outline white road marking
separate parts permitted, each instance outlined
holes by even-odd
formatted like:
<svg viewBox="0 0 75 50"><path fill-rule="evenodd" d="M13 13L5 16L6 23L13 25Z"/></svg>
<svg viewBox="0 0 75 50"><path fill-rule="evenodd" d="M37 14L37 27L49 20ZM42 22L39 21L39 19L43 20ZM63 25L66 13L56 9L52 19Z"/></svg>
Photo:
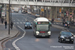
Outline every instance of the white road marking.
<svg viewBox="0 0 75 50"><path fill-rule="evenodd" d="M16 23L19 24L19 22Z"/></svg>
<svg viewBox="0 0 75 50"><path fill-rule="evenodd" d="M22 24L22 22L19 23Z"/></svg>
<svg viewBox="0 0 75 50"><path fill-rule="evenodd" d="M15 44L16 42L24 37L26 33L26 31L19 26L18 27L25 32L23 33L25 34L21 35L23 36L17 39L12 43L13 47L17 50L20 50L20 48Z"/></svg>
<svg viewBox="0 0 75 50"><path fill-rule="evenodd" d="M10 50L10 48L7 49Z"/></svg>

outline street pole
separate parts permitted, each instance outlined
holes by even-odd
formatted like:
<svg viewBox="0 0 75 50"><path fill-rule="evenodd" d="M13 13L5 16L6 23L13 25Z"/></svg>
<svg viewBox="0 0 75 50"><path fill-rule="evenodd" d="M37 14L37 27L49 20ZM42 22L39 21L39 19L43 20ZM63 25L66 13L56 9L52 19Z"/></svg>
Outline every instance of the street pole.
<svg viewBox="0 0 75 50"><path fill-rule="evenodd" d="M8 35L10 35L10 0L9 1L9 19L8 30Z"/></svg>

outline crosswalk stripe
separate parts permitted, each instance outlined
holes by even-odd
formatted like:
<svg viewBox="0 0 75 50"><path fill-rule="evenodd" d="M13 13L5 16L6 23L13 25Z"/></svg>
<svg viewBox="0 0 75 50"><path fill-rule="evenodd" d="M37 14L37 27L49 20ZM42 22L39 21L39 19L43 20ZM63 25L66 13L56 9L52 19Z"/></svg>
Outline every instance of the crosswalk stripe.
<svg viewBox="0 0 75 50"><path fill-rule="evenodd" d="M16 23L19 24L19 22Z"/></svg>
<svg viewBox="0 0 75 50"><path fill-rule="evenodd" d="M14 24L25 24L25 22L14 22ZM31 21L31 23L32 23L32 22Z"/></svg>
<svg viewBox="0 0 75 50"><path fill-rule="evenodd" d="M22 22L19 23L22 24Z"/></svg>

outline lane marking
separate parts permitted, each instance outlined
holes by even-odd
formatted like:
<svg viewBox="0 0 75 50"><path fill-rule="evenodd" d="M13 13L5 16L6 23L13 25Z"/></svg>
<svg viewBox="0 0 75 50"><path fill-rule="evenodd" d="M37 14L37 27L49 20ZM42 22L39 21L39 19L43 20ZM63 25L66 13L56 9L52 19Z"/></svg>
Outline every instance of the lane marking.
<svg viewBox="0 0 75 50"><path fill-rule="evenodd" d="M7 49L10 50L10 48Z"/></svg>
<svg viewBox="0 0 75 50"><path fill-rule="evenodd" d="M19 26L17 27L20 28L23 32L24 30L24 34L22 35L23 36L17 39L12 43L13 47L17 50L21 50L20 49L16 44L16 42L24 37L26 33L26 31Z"/></svg>
<svg viewBox="0 0 75 50"><path fill-rule="evenodd" d="M16 23L19 24L19 22Z"/></svg>
<svg viewBox="0 0 75 50"><path fill-rule="evenodd" d="M22 24L22 22L19 23Z"/></svg>

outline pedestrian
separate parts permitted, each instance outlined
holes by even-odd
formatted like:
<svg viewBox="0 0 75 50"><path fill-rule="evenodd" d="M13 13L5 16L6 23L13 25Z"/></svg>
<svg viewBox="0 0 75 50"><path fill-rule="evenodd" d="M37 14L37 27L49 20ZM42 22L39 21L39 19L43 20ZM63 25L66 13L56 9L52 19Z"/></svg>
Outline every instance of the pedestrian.
<svg viewBox="0 0 75 50"><path fill-rule="evenodd" d="M4 20L2 17L1 19L2 25Z"/></svg>
<svg viewBox="0 0 75 50"><path fill-rule="evenodd" d="M52 23L54 23L54 18L52 18Z"/></svg>
<svg viewBox="0 0 75 50"><path fill-rule="evenodd" d="M7 27L7 21L5 21L5 30Z"/></svg>
<svg viewBox="0 0 75 50"><path fill-rule="evenodd" d="M13 27L13 22L11 22L11 30Z"/></svg>

